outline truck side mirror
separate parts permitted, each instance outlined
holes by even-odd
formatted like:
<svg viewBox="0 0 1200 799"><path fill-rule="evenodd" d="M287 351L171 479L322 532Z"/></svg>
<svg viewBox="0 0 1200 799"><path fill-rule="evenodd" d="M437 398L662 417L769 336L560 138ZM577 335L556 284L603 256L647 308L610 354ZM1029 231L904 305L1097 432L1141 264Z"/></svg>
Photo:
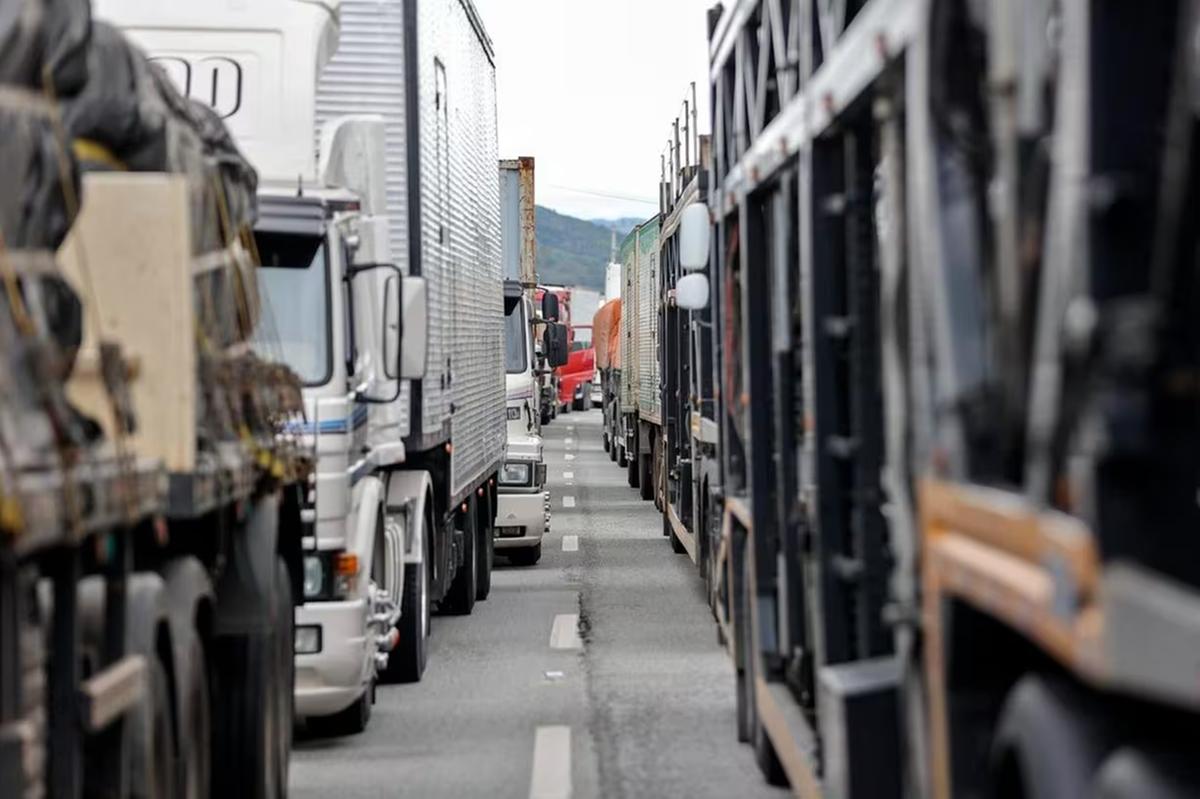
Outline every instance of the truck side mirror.
<svg viewBox="0 0 1200 799"><path fill-rule="evenodd" d="M680 216L679 240L680 265L686 271L695 271L703 269L708 265L711 236L710 216L708 207L703 203L695 202L686 207Z"/></svg>
<svg viewBox="0 0 1200 799"><path fill-rule="evenodd" d="M708 306L710 297L710 288L707 276L703 274L695 273L682 276L676 284L675 293L676 306L681 309L691 311L702 310Z"/></svg>
<svg viewBox="0 0 1200 799"><path fill-rule="evenodd" d="M401 389L399 381L402 365L402 330L404 313L401 300L401 282L405 278L397 266L386 263L374 263L348 267L347 278L353 286L363 279L374 281L371 285L375 292L368 292L367 296L381 297L382 306L379 315L369 317L373 322L377 319L381 326L379 333L382 337L378 357L381 362L380 374L376 375L369 386L360 390L359 401L378 404L387 404L399 399ZM387 396L374 396L366 392L379 385L386 387ZM349 310L353 314L353 304Z"/></svg>
<svg viewBox="0 0 1200 799"><path fill-rule="evenodd" d="M542 318L549 322L558 322L560 315L559 299L557 295L547 290L543 295L542 304Z"/></svg>
<svg viewBox="0 0 1200 799"><path fill-rule="evenodd" d="M568 331L566 325L552 323L547 325L543 334L543 347L548 365L552 368L557 368L567 364L569 357Z"/></svg>
<svg viewBox="0 0 1200 799"><path fill-rule="evenodd" d="M417 276L404 276L402 280L402 339L403 343L399 377L403 379L419 380L424 378L427 370L428 330L428 292L426 278Z"/></svg>

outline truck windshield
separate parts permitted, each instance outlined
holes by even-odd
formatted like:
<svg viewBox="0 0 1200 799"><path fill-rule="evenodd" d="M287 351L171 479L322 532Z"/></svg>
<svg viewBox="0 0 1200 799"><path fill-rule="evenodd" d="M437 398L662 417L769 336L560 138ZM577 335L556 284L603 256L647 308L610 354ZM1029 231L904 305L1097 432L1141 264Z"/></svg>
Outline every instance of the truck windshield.
<svg viewBox="0 0 1200 799"><path fill-rule="evenodd" d="M266 357L282 358L306 386L323 385L332 377L330 304L326 245L322 236L258 231L256 240L262 264L258 274L263 307L259 324L254 336L255 348Z"/></svg>
<svg viewBox="0 0 1200 799"><path fill-rule="evenodd" d="M571 349L573 351L579 351L591 348L592 344L592 327L588 326L576 326L574 329L574 339Z"/></svg>
<svg viewBox="0 0 1200 799"><path fill-rule="evenodd" d="M512 310L506 315L504 340L505 344L505 365L507 374L522 374L528 369L528 327L524 322L523 305L519 302L513 304Z"/></svg>

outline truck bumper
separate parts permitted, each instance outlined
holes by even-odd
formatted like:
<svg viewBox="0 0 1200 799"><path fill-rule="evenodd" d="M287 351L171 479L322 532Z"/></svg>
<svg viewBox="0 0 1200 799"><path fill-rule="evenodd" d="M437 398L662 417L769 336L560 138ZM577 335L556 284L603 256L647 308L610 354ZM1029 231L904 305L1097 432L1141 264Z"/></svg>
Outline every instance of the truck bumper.
<svg viewBox="0 0 1200 799"><path fill-rule="evenodd" d="M538 544L549 527L549 506L548 493L544 491L533 493L506 493L502 487L498 493L497 504L495 549L530 547Z"/></svg>
<svg viewBox="0 0 1200 799"><path fill-rule="evenodd" d="M295 622L297 629L314 626L320 630L320 652L296 655L295 711L298 716L327 716L344 710L359 698L366 689L374 668L374 656L377 646L368 629L367 604L365 599L337 602L310 602L296 609Z"/></svg>

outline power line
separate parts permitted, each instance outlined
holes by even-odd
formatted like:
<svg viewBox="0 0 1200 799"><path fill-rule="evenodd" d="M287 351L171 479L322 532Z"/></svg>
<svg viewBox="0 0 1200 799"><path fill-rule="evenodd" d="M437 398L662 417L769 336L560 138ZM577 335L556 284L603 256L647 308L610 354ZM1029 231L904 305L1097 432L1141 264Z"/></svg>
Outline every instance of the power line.
<svg viewBox="0 0 1200 799"><path fill-rule="evenodd" d="M550 188L554 188L574 193L610 199L637 203L657 207L659 204L658 200L652 200L646 197L640 197L566 186L555 184L547 184Z"/></svg>

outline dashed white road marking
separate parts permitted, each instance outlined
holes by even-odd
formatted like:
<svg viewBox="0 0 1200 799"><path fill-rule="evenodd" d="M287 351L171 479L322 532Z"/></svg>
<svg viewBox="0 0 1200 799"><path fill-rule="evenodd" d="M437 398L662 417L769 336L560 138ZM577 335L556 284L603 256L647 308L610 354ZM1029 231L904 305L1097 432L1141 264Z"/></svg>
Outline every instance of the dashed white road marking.
<svg viewBox="0 0 1200 799"><path fill-rule="evenodd" d="M578 631L578 614L560 614L555 616L550 637L550 648L560 650L583 649L583 644Z"/></svg>
<svg viewBox="0 0 1200 799"><path fill-rule="evenodd" d="M530 790L529 795L530 799L570 799L572 792L571 763L571 731L569 726L547 725L536 728Z"/></svg>
<svg viewBox="0 0 1200 799"><path fill-rule="evenodd" d="M564 441L565 446L570 447L574 446L574 441L571 437L567 437Z"/></svg>
<svg viewBox="0 0 1200 799"><path fill-rule="evenodd" d="M575 459L575 455L570 453L568 453L564 455L564 459L568 461L571 461Z"/></svg>
<svg viewBox="0 0 1200 799"><path fill-rule="evenodd" d="M577 535L565 535L562 540L562 551L567 552L574 552L578 551L579 544Z"/></svg>
<svg viewBox="0 0 1200 799"><path fill-rule="evenodd" d="M576 505L576 501L575 497L570 495L563 496L563 504L564 508L574 508Z"/></svg>
<svg viewBox="0 0 1200 799"><path fill-rule="evenodd" d="M565 480L574 480L574 472L570 471L564 471L563 476Z"/></svg>

